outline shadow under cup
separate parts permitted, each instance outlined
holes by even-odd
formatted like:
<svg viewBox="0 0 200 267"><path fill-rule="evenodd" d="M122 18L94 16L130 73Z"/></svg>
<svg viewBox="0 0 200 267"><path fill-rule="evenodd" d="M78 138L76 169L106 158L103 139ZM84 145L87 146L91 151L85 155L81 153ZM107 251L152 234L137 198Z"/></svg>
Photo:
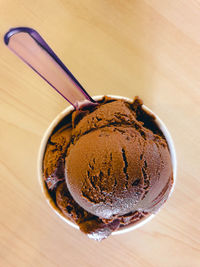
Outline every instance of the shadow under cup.
<svg viewBox="0 0 200 267"><path fill-rule="evenodd" d="M71 106L69 106L58 115L53 121L47 129L42 139L41 144L39 150L37 166L38 175L40 186L41 184L42 191L47 201L50 206L59 217L71 226L77 229L79 229L78 225L77 225L64 216L58 207L57 207L47 189L45 182L43 178L43 161L44 155L48 141L53 132L55 128L61 121L64 117L71 113L75 109ZM143 109L149 113L155 116L155 121L158 126L163 134L166 140L168 145L172 163L173 173L173 184L171 188L168 198L170 197L174 189L176 178L176 171L177 167L176 156L175 150L172 138L164 123L160 120L161 119L143 104ZM142 226L151 220L156 214L149 214L138 221L134 223L122 227L112 233L114 235L125 233L133 230L138 228ZM107 95L107 96L117 100L118 99L122 99L130 103L134 100L126 97L111 95ZM94 96L93 99L97 101L101 100L105 96Z"/></svg>

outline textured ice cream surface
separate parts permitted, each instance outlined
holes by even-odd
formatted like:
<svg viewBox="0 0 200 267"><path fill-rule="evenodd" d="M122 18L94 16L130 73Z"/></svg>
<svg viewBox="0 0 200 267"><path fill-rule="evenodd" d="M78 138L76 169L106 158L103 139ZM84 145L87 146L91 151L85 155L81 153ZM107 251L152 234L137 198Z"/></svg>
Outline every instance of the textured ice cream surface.
<svg viewBox="0 0 200 267"><path fill-rule="evenodd" d="M66 171L65 176L68 188L75 201L82 207L89 212L101 218L115 218L118 216L126 214L134 210L139 210L147 212L154 209L155 199L162 191L168 182L172 172L171 160L166 142L163 138L144 127L142 122L137 121L135 112L130 105L122 100L108 103L101 106L86 116L76 125L72 131L72 141L68 149L65 163ZM143 205L144 199L148 198L148 202Z"/></svg>
<svg viewBox="0 0 200 267"><path fill-rule="evenodd" d="M48 141L44 158L43 169L46 185L55 203L65 216L78 225L81 231L87 233L89 237L99 240L105 238L120 227L136 222L151 213L156 211L164 203L168 196L173 181L171 161L166 140L154 121L154 117L145 112L142 108L142 102L137 99L131 104L121 100L112 100L105 97L97 107L74 112L61 121L54 131Z"/></svg>
<svg viewBox="0 0 200 267"><path fill-rule="evenodd" d="M48 142L44 158L43 164L43 168L44 178L49 189L54 189L58 182L63 180L64 178L64 171L65 159L64 159L67 147L69 145L71 137L71 124L67 123L67 124L61 127L56 133L51 136Z"/></svg>

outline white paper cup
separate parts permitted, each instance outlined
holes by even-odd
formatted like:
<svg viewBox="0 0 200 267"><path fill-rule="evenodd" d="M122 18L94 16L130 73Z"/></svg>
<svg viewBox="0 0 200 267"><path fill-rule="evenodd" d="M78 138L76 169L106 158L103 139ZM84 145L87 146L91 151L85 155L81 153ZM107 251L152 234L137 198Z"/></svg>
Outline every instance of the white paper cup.
<svg viewBox="0 0 200 267"><path fill-rule="evenodd" d="M69 106L58 115L52 122L47 129L42 139L41 144L39 150L37 166L38 176L42 191L48 203L55 213L63 220L71 226L77 229L79 229L78 225L77 225L64 216L60 209L56 205L50 195L46 187L43 177L43 160L46 147L48 141L52 133L55 128L64 117L69 114L73 111L73 107ZM147 111L151 114L155 116L155 121L159 127L165 137L168 144L169 150L171 157L172 164L173 170L173 184L168 198L170 197L174 189L176 180L177 164L176 158L176 154L172 138L167 128L160 118L148 108L143 104L143 109ZM137 222L131 224L123 227L113 232L112 235L122 234L136 229L142 226L151 220L156 214L151 214L146 216ZM126 101L131 103L133 100L129 98L120 96L112 95L106 95L109 97L116 99L123 99ZM93 99L97 100L101 100L105 96L102 95L98 96L94 96Z"/></svg>

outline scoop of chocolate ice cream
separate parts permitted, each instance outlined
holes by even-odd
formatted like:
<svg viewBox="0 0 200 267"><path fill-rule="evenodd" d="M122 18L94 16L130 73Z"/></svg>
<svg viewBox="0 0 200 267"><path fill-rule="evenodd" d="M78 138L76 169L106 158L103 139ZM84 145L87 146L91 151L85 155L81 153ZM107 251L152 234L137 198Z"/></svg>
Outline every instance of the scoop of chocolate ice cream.
<svg viewBox="0 0 200 267"><path fill-rule="evenodd" d="M169 186L169 182L172 176L172 168L170 156L165 139L144 127L143 123L136 118L137 113L132 106L122 100L119 100L102 105L86 116L82 118L74 128L72 132L72 140L67 152L65 163L65 176L68 188L75 201L82 207L89 212L101 218L115 218L136 210L144 212L148 212L156 209Z"/></svg>
<svg viewBox="0 0 200 267"><path fill-rule="evenodd" d="M171 161L167 145L164 137L155 122L155 118L143 110L141 100L136 99L130 104L122 100L115 100L105 97L98 106L75 111L68 115L57 125L48 141L43 162L43 172L45 181L51 197L64 216L79 226L80 230L85 233L91 238L101 240L107 237L114 231L121 227L137 222L152 212L157 211L167 198L173 181Z"/></svg>

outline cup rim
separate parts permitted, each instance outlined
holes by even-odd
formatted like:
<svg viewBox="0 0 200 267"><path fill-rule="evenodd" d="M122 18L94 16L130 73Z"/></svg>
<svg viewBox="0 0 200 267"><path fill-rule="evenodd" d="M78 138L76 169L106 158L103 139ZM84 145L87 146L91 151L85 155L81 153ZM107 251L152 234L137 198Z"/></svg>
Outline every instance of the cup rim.
<svg viewBox="0 0 200 267"><path fill-rule="evenodd" d="M79 230L78 225L74 223L64 216L60 209L56 205L50 195L45 183L43 176L43 161L44 155L46 148L47 143L53 131L60 121L68 114L74 110L73 106L70 105L60 112L50 124L46 130L42 138L39 149L37 163L37 170L39 183L44 197L51 208L61 219L71 226ZM173 140L166 126L160 118L150 109L143 104L142 106L144 110L155 116L155 120L160 129L165 137L168 145L171 158L173 173L173 183L167 200L169 199L174 189L176 181L177 167L176 153ZM137 222L130 224L119 229L113 232L112 231L112 235L116 235L126 233L136 229L144 225L155 217L155 216L163 206L155 213L148 215L143 218ZM117 100L118 99L122 99L130 103L134 100L127 97L116 95L106 95L107 96ZM105 95L98 95L93 97L94 100L101 100Z"/></svg>

